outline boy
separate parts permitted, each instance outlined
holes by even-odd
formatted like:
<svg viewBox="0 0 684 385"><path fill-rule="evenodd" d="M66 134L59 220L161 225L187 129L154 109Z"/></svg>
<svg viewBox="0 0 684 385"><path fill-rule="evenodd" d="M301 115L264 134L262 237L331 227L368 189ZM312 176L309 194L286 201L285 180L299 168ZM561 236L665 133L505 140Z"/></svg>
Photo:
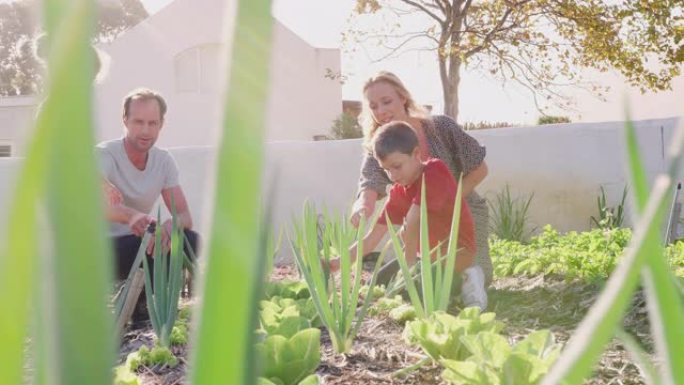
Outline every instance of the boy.
<svg viewBox="0 0 684 385"><path fill-rule="evenodd" d="M399 233L403 241L405 257L408 264L412 265L416 262L419 250L420 212L422 180L425 180L429 240L430 250L440 245L442 257L447 252L457 188L457 183L446 165L440 159L430 159L424 163L420 160L419 141L414 131L406 122L391 122L379 128L372 141L374 155L393 183L385 206L375 226L362 240L364 253L374 250L387 232L386 213L394 225L403 225ZM475 283L468 285L468 279L479 271L470 268L476 255L475 238L473 221L467 204L462 199L458 245L459 249L456 256L456 271L463 274L466 281L464 288L469 298L464 300L467 304L477 306L484 310L488 304L484 286ZM395 260L384 265L378 275L377 284L386 284L400 270L398 262ZM460 274L455 276L453 288L458 291L461 287ZM339 268L339 260L330 260L330 267L333 272ZM357 255L356 244L349 251L354 261Z"/></svg>

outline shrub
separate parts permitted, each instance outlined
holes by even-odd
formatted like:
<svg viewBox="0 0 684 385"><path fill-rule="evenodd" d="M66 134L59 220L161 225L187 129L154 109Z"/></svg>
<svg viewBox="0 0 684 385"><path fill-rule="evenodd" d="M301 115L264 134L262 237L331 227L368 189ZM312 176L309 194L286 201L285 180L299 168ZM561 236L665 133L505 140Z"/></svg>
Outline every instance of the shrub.
<svg viewBox="0 0 684 385"><path fill-rule="evenodd" d="M334 120L331 129L331 139L348 139L361 138L363 135L362 129L355 116L347 112L343 112Z"/></svg>
<svg viewBox="0 0 684 385"><path fill-rule="evenodd" d="M540 125L557 124L564 123L570 123L571 121L569 117L565 116L552 116L547 115L539 117L537 124Z"/></svg>

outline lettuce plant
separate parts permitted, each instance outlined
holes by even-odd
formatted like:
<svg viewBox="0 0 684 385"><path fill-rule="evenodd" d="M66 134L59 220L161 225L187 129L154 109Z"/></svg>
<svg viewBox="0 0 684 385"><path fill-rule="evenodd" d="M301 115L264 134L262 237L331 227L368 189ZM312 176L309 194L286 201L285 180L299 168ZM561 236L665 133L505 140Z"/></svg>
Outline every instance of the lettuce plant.
<svg viewBox="0 0 684 385"><path fill-rule="evenodd" d="M135 373L132 372L127 365L119 365L114 370L114 385L140 385L140 380Z"/></svg>
<svg viewBox="0 0 684 385"><path fill-rule="evenodd" d="M300 316L309 320L312 326L317 327L321 325L315 304L311 298L301 299L282 298L276 296L267 301L265 300L260 301L260 316L263 322L265 320L267 321L274 317L279 318L290 316Z"/></svg>
<svg viewBox="0 0 684 385"><path fill-rule="evenodd" d="M531 333L528 337L511 348L506 338L493 332L486 331L473 335L460 336L462 344L468 350L469 356L466 360L443 359L439 361L445 368L441 376L451 384L460 385L536 385L547 372L560 354L560 346L554 342L553 335L547 330L542 330Z"/></svg>
<svg viewBox="0 0 684 385"><path fill-rule="evenodd" d="M310 298L310 293L306 282L300 280L296 281L290 281L268 282L265 289L265 297L267 298L278 297L296 299L303 299Z"/></svg>
<svg viewBox="0 0 684 385"><path fill-rule="evenodd" d="M136 351L128 354L125 365L134 373L140 366L145 366L162 365L170 367L174 367L178 365L178 360L168 347L159 346L155 346L151 349L144 345Z"/></svg>
<svg viewBox="0 0 684 385"><path fill-rule="evenodd" d="M328 329L334 350L340 354L349 351L370 303L371 296L366 296L360 310L357 309L360 301L360 293L363 263L360 258L352 264L349 248L355 241L362 239L366 228L364 220L355 230L347 221L339 217L333 219L327 215L322 216L323 228L319 227L319 217L311 205L307 204L304 208L302 220L294 225L294 235L289 238L298 268L304 278L323 325ZM340 257L340 275L339 288L334 279L329 279L329 274L324 267L334 254ZM375 284L377 273L384 258L386 249L383 250L375 265L371 280L368 286L372 288ZM363 256L362 242L359 242L358 254Z"/></svg>
<svg viewBox="0 0 684 385"><path fill-rule="evenodd" d="M279 335L269 336L262 342L256 344L257 355L263 366L261 375L273 383L285 385L297 385L315 371L320 362L320 329L310 328L300 331L289 338Z"/></svg>
<svg viewBox="0 0 684 385"><path fill-rule="evenodd" d="M320 383L317 375L313 374L300 381L297 385L317 385ZM284 385L284 383L276 378L268 379L261 377L258 380L257 385Z"/></svg>
<svg viewBox="0 0 684 385"><path fill-rule="evenodd" d="M403 335L406 342L413 345L419 345L428 356L437 362L442 359L463 360L471 354L462 341L462 337L476 334L482 332L498 333L504 327L503 323L495 319L495 313L488 312L481 314L478 307L465 308L457 317L441 311L434 312L428 319L417 319L406 324Z"/></svg>

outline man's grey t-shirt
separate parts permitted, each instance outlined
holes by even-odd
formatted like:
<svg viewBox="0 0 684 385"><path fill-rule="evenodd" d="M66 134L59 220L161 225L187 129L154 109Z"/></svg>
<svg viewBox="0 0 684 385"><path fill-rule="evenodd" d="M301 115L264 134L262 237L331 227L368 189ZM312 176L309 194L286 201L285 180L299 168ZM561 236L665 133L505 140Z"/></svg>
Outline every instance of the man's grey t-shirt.
<svg viewBox="0 0 684 385"><path fill-rule="evenodd" d="M96 147L97 154L99 158L101 174L112 184L119 189L123 196L123 204L140 212L149 214L163 189L179 186L178 169L175 161L169 152L153 146L150 150L145 170L139 170L131 163L124 149L123 138L114 140L99 143ZM131 234L128 224L112 223L110 227L111 236L119 236Z"/></svg>

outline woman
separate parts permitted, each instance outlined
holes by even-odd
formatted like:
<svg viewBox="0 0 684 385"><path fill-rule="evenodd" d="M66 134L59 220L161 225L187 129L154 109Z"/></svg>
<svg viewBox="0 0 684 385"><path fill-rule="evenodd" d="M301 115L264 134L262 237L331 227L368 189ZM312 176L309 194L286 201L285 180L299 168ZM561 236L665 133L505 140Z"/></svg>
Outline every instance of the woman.
<svg viewBox="0 0 684 385"><path fill-rule="evenodd" d="M357 227L362 215L368 217L374 212L376 201L386 195L386 187L391 182L370 151L369 145L378 127L391 121L398 120L407 122L415 129L419 139L422 160L432 157L440 159L445 162L456 179L463 173L462 192L471 210L475 224L477 253L476 260L477 267L467 278L463 288L465 305L472 303L467 297L470 291L465 287L468 283L482 286L482 290L492 282L492 267L488 249L488 209L485 201L474 190L486 176L488 171L484 158L487 152L474 138L467 134L449 117L441 115L430 116L424 109L416 104L411 95L397 76L389 72L382 71L367 81L363 88L364 100L361 121L364 131L364 156L361 169L358 198L353 207L351 221Z"/></svg>

